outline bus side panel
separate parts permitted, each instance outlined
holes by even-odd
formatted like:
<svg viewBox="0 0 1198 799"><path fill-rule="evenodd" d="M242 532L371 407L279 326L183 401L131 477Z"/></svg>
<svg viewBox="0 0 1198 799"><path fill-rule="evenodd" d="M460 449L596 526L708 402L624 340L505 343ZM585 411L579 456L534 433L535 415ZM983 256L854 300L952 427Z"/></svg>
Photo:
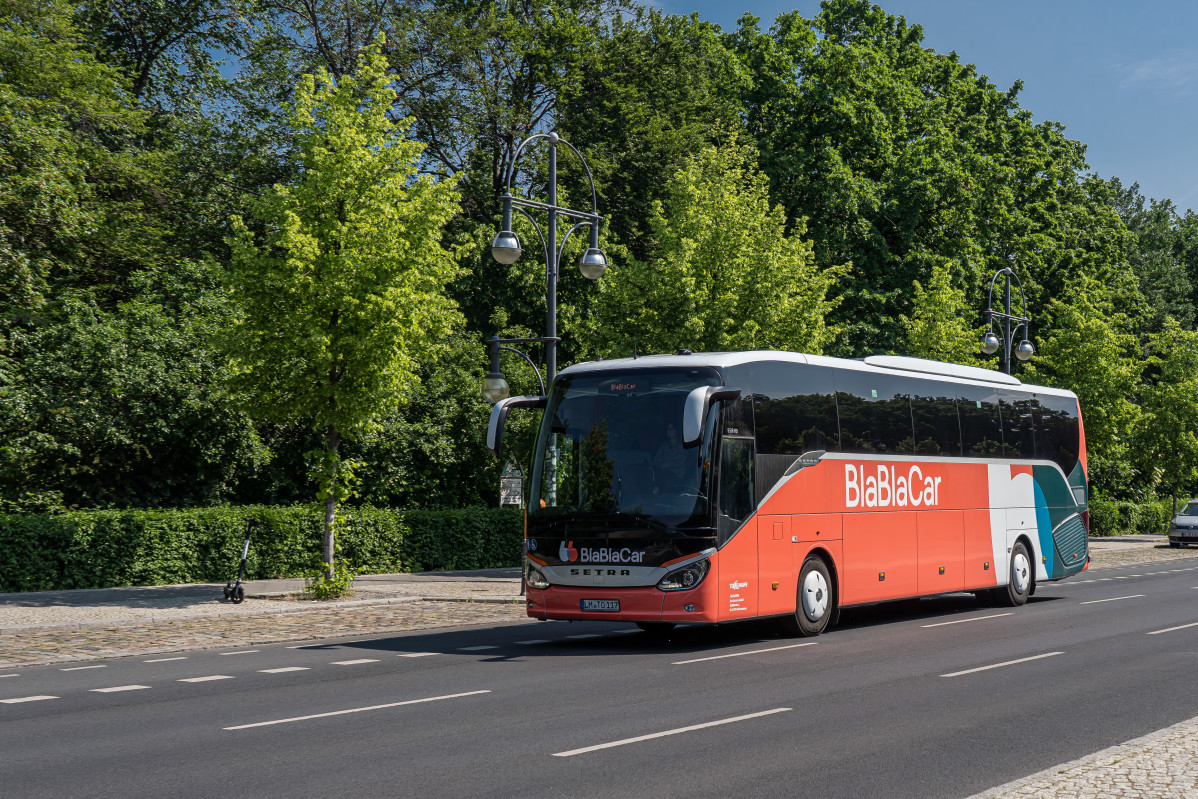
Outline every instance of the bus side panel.
<svg viewBox="0 0 1198 799"><path fill-rule="evenodd" d="M996 587L997 583L994 552L994 538L991 531L991 515L989 509L969 509L963 511L964 523L964 588L969 589Z"/></svg>
<svg viewBox="0 0 1198 799"><path fill-rule="evenodd" d="M793 612L796 604L797 572L793 564L792 517L788 515L757 516L759 565L757 586L758 606L757 615L775 615Z"/></svg>
<svg viewBox="0 0 1198 799"><path fill-rule="evenodd" d="M717 579L717 619L722 622L750 618L757 615L758 577L758 517L754 516L747 521L720 550L715 561L715 572L706 579Z"/></svg>
<svg viewBox="0 0 1198 799"><path fill-rule="evenodd" d="M925 595L964 590L965 583L964 562L964 511L956 510L940 511L922 511L917 514L918 526L918 594Z"/></svg>
<svg viewBox="0 0 1198 799"><path fill-rule="evenodd" d="M917 566L918 540L916 514L906 512L846 513L843 518L843 545L844 575L842 589L842 603L847 605L912 596L918 593Z"/></svg>

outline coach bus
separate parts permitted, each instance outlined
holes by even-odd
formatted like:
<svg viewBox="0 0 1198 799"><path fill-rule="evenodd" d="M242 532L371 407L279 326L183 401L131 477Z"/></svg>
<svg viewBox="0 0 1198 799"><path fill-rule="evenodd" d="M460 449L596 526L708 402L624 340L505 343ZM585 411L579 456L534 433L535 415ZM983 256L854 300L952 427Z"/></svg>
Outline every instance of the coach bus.
<svg viewBox="0 0 1198 799"><path fill-rule="evenodd" d="M528 616L540 619L633 621L646 630L665 630L679 623L719 623L777 616L794 635L818 635L836 622L841 607L962 591L1012 606L1023 605L1041 582L1062 579L1088 567L1088 494L1085 439L1077 396L1066 390L1029 385L1001 372L892 355L851 360L784 352L694 353L671 354L577 364L560 372L547 397L510 397L494 406L487 444L498 455L506 416L513 407L542 407L525 513L525 562Z"/></svg>

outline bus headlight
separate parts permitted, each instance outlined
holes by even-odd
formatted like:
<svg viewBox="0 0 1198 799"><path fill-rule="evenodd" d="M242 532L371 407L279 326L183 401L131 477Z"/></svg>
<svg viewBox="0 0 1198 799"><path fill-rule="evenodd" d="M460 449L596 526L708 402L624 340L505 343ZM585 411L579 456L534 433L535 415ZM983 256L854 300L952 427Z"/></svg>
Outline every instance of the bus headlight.
<svg viewBox="0 0 1198 799"><path fill-rule="evenodd" d="M531 588L539 590L543 590L550 587L550 583L540 571L532 564L528 562L526 574L526 585Z"/></svg>
<svg viewBox="0 0 1198 799"><path fill-rule="evenodd" d="M671 572L666 575L657 585L660 590L669 591L689 590L699 585L708 573L710 564L708 559L703 559Z"/></svg>

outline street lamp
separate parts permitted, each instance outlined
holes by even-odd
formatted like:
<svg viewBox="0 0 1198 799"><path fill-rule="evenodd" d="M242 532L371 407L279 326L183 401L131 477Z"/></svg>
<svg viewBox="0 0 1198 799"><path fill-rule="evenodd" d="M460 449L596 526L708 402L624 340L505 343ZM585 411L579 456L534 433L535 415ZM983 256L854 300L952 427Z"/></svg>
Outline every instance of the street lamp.
<svg viewBox="0 0 1198 799"><path fill-rule="evenodd" d="M554 132L530 136L518 145L507 169L504 192L500 197L502 204L502 228L494 237L491 247L492 255L499 264L513 265L524 252L518 237L512 228L513 209L525 216L532 224L541 240L546 264L547 292L547 319L545 336L536 338L502 339L495 337L489 340L491 370L484 379L482 391L485 399L493 404L508 396L509 388L499 366L499 351L514 352L534 366L543 396L557 373L556 347L560 339L557 335L557 283L562 255L570 236L579 229L588 227L590 236L589 246L579 261L580 273L589 280L597 280L607 268L607 258L598 245L600 216L597 212L596 191L590 170L579 151ZM548 204L512 195L511 187L518 160L529 145L540 140L547 142L549 149ZM566 146L577 156L587 174L592 196L592 208L589 212L575 210L557 205L557 150L560 145ZM544 382L532 361L522 351L504 345L538 343L545 345L546 374ZM548 220L545 233L525 208L548 212ZM559 246L557 239L558 216L575 223L565 234Z"/></svg>
<svg viewBox="0 0 1198 799"><path fill-rule="evenodd" d="M1011 284L1013 279L1018 289L1021 305L1026 313L1027 306L1020 281L1014 271L1008 267L1000 270L992 277L986 312L989 328L982 338L980 343L982 352L987 355L994 354L1001 346L1003 350L1003 371L1010 375L1012 348L1016 359L1027 362L1035 352L1034 346L1030 341L1030 317L1013 315L1011 311ZM1001 275L1004 279L1004 311L993 311L993 298L995 283ZM1023 331L1023 339L1015 346L1015 337L1019 333L1021 327ZM1000 323L999 330L1001 337L994 332L994 324L997 319Z"/></svg>

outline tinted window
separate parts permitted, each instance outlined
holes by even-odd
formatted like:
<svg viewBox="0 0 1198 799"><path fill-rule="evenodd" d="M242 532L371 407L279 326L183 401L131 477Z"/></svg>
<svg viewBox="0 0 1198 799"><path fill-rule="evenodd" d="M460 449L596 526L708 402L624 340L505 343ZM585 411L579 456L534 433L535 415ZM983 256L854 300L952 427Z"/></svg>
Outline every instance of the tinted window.
<svg viewBox="0 0 1198 799"><path fill-rule="evenodd" d="M721 455L719 477L719 494L718 533L721 543L726 542L754 510L753 443L751 439L725 437L721 443Z"/></svg>
<svg viewBox="0 0 1198 799"><path fill-rule="evenodd" d="M832 373L828 368L776 362L753 365L751 376L755 414L758 453L797 455L816 450L835 451L839 450L837 434L838 427Z"/></svg>
<svg viewBox="0 0 1198 799"><path fill-rule="evenodd" d="M923 455L960 457L962 453L961 432L957 414L957 401L958 385L942 384L929 380L912 380L910 384L912 392L911 405L915 438L915 453Z"/></svg>
<svg viewBox="0 0 1198 799"><path fill-rule="evenodd" d="M914 445L908 383L908 378L876 373L843 370L834 374L842 451L883 454L913 453Z"/></svg>
<svg viewBox="0 0 1198 799"><path fill-rule="evenodd" d="M1037 457L1035 442L1035 415L1039 408L1039 404L1034 395L1004 389L999 391L1005 452L1007 458L1033 459Z"/></svg>
<svg viewBox="0 0 1198 799"><path fill-rule="evenodd" d="M965 457L1002 457L1004 453L1002 424L1000 414L998 393L996 389L984 386L972 386L962 385L957 387L959 394L958 411Z"/></svg>
<svg viewBox="0 0 1198 799"><path fill-rule="evenodd" d="M1037 457L1048 459L1058 463L1066 475L1070 474L1077 463L1079 451L1079 427L1077 419L1077 402L1074 398L1049 395L1039 395Z"/></svg>

